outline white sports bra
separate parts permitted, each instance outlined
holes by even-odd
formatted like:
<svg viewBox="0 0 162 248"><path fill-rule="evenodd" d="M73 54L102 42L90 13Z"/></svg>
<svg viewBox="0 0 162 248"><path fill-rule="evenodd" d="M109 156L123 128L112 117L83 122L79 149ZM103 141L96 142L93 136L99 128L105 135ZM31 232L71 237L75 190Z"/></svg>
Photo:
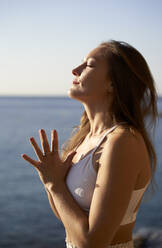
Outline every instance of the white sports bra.
<svg viewBox="0 0 162 248"><path fill-rule="evenodd" d="M92 157L94 153L101 143L107 134L113 130L119 125L115 125L107 131L104 134L95 147L88 153L76 163L71 167L66 178L66 182L67 186L73 197L85 212L87 216L89 215L89 211L93 193L95 186L97 175L97 173L92 163ZM135 221L138 210L135 213L134 211L138 203L142 197L150 181L142 188L137 190L133 190L130 201L125 214L122 221L120 225L124 225Z"/></svg>

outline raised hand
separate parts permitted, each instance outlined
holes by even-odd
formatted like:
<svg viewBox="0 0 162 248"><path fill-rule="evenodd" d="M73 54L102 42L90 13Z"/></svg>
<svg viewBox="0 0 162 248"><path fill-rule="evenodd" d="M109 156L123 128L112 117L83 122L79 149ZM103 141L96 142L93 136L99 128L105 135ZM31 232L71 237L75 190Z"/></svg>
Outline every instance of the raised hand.
<svg viewBox="0 0 162 248"><path fill-rule="evenodd" d="M65 183L65 179L69 170L72 166L72 162L73 156L77 153L73 150L67 157L64 161L61 160L58 149L59 148L57 131L55 129L51 131L51 151L44 128L39 131L42 149L44 151L42 152L35 140L34 137L30 137L30 141L38 158L39 161L34 160L25 154L21 155L23 159L24 159L32 165L37 171L39 175L41 180L45 187L50 189L52 186L56 191L61 185L61 184Z"/></svg>

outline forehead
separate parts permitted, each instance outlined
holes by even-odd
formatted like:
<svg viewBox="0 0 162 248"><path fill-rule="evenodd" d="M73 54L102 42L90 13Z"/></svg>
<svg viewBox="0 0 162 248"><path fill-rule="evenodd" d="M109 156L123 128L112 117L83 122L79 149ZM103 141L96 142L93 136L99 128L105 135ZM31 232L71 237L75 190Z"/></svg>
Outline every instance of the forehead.
<svg viewBox="0 0 162 248"><path fill-rule="evenodd" d="M85 61L89 59L89 58L93 58L98 61L104 60L103 53L103 49L105 48L101 47L103 48L100 47L98 47L94 49L89 52L85 57L83 61Z"/></svg>

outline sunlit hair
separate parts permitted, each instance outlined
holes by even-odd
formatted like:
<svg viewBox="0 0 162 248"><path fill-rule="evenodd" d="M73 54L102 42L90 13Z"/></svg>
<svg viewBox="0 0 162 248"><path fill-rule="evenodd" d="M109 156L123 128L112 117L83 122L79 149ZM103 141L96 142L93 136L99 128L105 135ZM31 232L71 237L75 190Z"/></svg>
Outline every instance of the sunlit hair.
<svg viewBox="0 0 162 248"><path fill-rule="evenodd" d="M155 83L147 62L137 49L127 43L122 41L111 40L109 41L100 43L98 47L101 47L103 57L106 59L108 67L107 76L112 83L113 87L113 98L110 114L114 124L121 122L125 122L122 126L134 135L137 129L143 136L149 154L151 165L151 182L153 193L155 193L155 188L157 185L154 177L157 165L157 159L155 150L153 145L153 141L151 136L151 132L155 133L155 129L158 116L157 105L157 101L158 97L155 86ZM82 142L90 130L90 123L85 110L84 109L80 121L80 125L74 126L70 137L62 146L62 153L61 155L63 160L67 157L68 153L72 151L78 144Z"/></svg>

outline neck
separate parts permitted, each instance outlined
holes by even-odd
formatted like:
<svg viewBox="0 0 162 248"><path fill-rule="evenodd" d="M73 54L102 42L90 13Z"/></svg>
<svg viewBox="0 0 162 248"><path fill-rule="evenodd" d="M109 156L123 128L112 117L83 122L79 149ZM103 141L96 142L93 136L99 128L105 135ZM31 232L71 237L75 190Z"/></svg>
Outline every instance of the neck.
<svg viewBox="0 0 162 248"><path fill-rule="evenodd" d="M98 136L102 134L106 129L109 129L116 124L112 119L109 109L109 104L106 102L104 101L100 102L99 99L97 104L92 102L83 104L89 120L90 124L90 129L89 136Z"/></svg>
<svg viewBox="0 0 162 248"><path fill-rule="evenodd" d="M105 129L98 131L98 133L94 134L90 131L89 134L90 139L92 137L97 137L102 135L105 131L111 129L106 127Z"/></svg>

